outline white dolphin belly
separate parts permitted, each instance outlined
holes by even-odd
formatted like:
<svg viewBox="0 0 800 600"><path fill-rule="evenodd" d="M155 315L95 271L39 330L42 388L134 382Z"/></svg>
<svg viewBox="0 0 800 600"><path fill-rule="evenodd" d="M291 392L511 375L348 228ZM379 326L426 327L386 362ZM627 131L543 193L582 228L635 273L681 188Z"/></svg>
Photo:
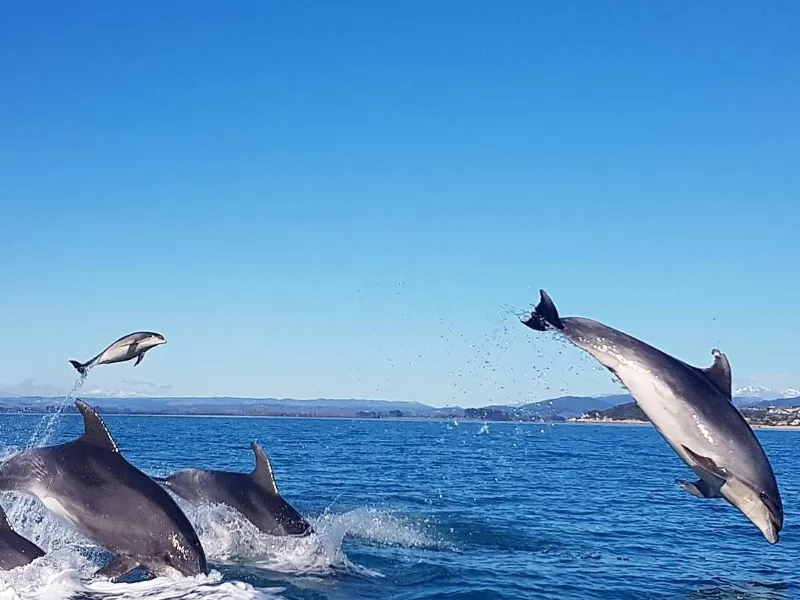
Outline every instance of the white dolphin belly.
<svg viewBox="0 0 800 600"><path fill-rule="evenodd" d="M38 497L42 503L47 509L58 517L75 527L78 527L78 522L74 515L69 512L61 502L53 496L46 495L42 495Z"/></svg>

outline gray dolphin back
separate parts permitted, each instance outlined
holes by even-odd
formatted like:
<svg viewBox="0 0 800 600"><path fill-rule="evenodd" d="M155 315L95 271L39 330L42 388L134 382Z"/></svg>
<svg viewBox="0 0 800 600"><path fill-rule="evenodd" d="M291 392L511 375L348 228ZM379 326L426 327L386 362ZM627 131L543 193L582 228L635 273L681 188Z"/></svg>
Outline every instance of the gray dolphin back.
<svg viewBox="0 0 800 600"><path fill-rule="evenodd" d="M0 569L5 570L10 570L14 568L28 564L37 558L45 555L45 552L35 544L13 530L13 529L2 506L0 506Z"/></svg>
<svg viewBox="0 0 800 600"><path fill-rule="evenodd" d="M156 480L179 496L192 503L217 503L229 506L241 514L263 532L274 536L304 536L313 532L311 525L279 494L269 459L261 446L254 442L250 444L255 456L256 465L252 473L242 473L225 471L192 469L180 471L166 478L157 478Z"/></svg>

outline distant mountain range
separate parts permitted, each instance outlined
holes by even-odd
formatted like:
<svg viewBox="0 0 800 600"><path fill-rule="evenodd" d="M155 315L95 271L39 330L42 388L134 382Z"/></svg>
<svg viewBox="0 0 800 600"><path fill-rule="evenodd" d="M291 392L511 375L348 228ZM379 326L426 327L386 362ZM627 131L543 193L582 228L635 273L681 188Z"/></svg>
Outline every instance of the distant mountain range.
<svg viewBox="0 0 800 600"><path fill-rule="evenodd" d="M458 406L434 407L419 402L361 399L298 399L211 397L95 397L90 394L81 395L101 412L107 414L231 415L319 417L397 418L457 418L493 420L557 421L612 409L633 402L632 396L625 394L590 397L578 396L566 396L519 405L492 405L476 408L463 408ZM53 412L63 403L62 398L46 396L0 396L0 412ZM734 398L735 405L741 408L759 408L800 406L799 396L764 399L757 396L738 396ZM72 413L75 409L71 400L64 409Z"/></svg>
<svg viewBox="0 0 800 600"><path fill-rule="evenodd" d="M791 398L795 398L800 397L800 390L792 388L788 388L781 390L776 390L769 388L757 386L748 386L736 389L733 393L733 397L755 398L763 400L769 400Z"/></svg>

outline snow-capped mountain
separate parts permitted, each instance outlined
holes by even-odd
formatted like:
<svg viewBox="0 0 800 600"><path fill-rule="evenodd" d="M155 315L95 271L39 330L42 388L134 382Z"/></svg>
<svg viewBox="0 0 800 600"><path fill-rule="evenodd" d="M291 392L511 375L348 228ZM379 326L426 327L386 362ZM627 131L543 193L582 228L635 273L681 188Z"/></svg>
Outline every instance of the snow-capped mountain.
<svg viewBox="0 0 800 600"><path fill-rule="evenodd" d="M79 396L107 398L123 398L144 397L142 398L150 397L150 395L121 389L116 390L98 389L80 392L76 395Z"/></svg>
<svg viewBox="0 0 800 600"><path fill-rule="evenodd" d="M781 390L776 390L760 386L746 386L737 389L733 392L733 396L738 397L742 397L764 399L770 399L789 398L800 397L800 390L792 388L788 388Z"/></svg>

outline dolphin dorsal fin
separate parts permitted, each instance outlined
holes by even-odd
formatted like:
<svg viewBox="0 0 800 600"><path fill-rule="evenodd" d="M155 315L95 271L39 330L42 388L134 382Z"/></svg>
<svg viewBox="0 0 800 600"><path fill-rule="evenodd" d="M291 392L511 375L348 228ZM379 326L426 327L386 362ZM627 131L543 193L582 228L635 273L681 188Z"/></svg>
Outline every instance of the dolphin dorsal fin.
<svg viewBox="0 0 800 600"><path fill-rule="evenodd" d="M84 433L80 439L84 442L105 449L109 450L115 453L119 453L119 449L103 421L97 412L91 407L83 401L78 399L75 403L78 409L83 416L85 429Z"/></svg>
<svg viewBox="0 0 800 600"><path fill-rule="evenodd" d="M730 364L726 356L720 350L715 348L711 351L714 358L713 364L709 367L701 370L707 379L730 401L732 401L732 377Z"/></svg>
<svg viewBox="0 0 800 600"><path fill-rule="evenodd" d="M0 531L13 531L13 527L12 527L2 506L0 506Z"/></svg>
<svg viewBox="0 0 800 600"><path fill-rule="evenodd" d="M279 494L269 459L264 451L258 443L254 442L250 445L255 454L256 464L255 468L251 474L253 480L268 492L277 495Z"/></svg>

